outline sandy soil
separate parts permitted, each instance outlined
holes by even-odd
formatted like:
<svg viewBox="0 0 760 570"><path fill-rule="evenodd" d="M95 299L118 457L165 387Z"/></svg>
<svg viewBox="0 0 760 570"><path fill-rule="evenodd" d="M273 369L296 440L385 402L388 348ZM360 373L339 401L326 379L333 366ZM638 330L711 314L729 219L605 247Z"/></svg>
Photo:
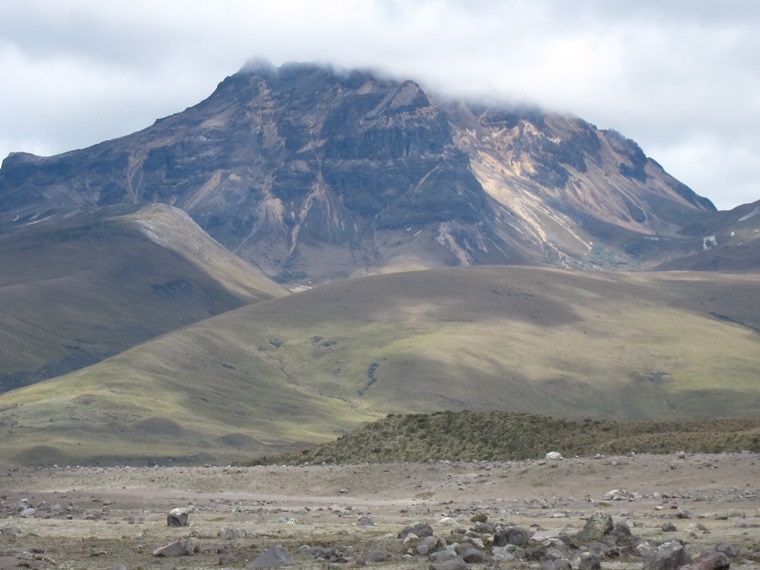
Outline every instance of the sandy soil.
<svg viewBox="0 0 760 570"><path fill-rule="evenodd" d="M396 537L405 525L425 520L450 543L463 535L451 535L458 528L472 528L471 516L481 513L491 522L524 527L547 536L578 532L588 516L599 510L630 526L634 535L659 541L681 539L693 557L725 541L742 553L732 561L732 568L760 568L760 455L745 453L716 455L648 455L539 461L338 466L93 468L67 467L0 470L0 568L112 568L119 562L127 568L244 568L247 562L274 544L282 544L295 558L298 567L325 568L327 563L315 561L312 555L298 552L301 545L338 547L344 561L361 561L370 551L381 548L394 554L382 567L428 568L429 561L403 558L411 546ZM192 538L199 551L191 556L167 558L153 556L154 549L181 538ZM166 515L174 507L192 507L188 527L167 527ZM642 568L642 560L603 561L602 568ZM37 510L32 517L23 517L18 508L24 498ZM501 568L530 567L528 563L505 561L494 563ZM664 533L662 525L671 521L677 530Z"/></svg>

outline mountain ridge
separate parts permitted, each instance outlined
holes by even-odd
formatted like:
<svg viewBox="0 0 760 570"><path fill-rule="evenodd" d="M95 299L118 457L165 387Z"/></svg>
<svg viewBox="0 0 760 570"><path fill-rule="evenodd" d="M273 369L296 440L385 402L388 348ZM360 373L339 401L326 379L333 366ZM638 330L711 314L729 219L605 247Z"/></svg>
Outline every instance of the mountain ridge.
<svg viewBox="0 0 760 570"><path fill-rule="evenodd" d="M222 81L207 99L133 134L46 159L17 153L6 158L0 171L0 230L9 231L48 217L64 217L80 210L118 203L136 204L162 202L180 207L225 247L292 287L387 272L457 265L498 264L546 264L561 267L603 269L645 269L702 251L704 235L693 235L683 230L716 213L713 204L670 176L632 141L611 130L600 130L579 118L519 105L494 105L437 99L411 80L386 79L365 70L340 71L316 64L289 64L278 68L255 62Z"/></svg>

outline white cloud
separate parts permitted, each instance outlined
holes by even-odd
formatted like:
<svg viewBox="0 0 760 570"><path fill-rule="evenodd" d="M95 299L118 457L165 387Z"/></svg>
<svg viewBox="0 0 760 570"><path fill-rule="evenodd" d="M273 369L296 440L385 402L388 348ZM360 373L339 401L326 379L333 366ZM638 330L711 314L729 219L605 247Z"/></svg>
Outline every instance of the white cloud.
<svg viewBox="0 0 760 570"><path fill-rule="evenodd" d="M3 87L0 91L0 156L17 149L49 154L85 146L146 127L159 117L178 112L208 96L220 80L239 69L248 58L259 56L278 64L288 61L321 61L344 67L375 67L394 75L418 79L424 86L452 94L526 100L579 115L603 128L614 128L637 142L674 175L725 208L760 198L753 158L760 154L753 129L760 121L760 74L755 58L760 51L760 5L752 0L697 1L689 0L618 2L595 0L283 0L276 2L257 0L129 0L7 0L0 5L0 67L3 71Z"/></svg>

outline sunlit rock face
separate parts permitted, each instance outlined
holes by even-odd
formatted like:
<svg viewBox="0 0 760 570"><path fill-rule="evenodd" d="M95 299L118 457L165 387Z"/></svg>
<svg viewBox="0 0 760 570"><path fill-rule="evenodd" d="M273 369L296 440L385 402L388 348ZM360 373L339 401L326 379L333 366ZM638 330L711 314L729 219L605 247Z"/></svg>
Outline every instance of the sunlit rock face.
<svg viewBox="0 0 760 570"><path fill-rule="evenodd" d="M488 264L542 264L586 268L646 268L702 249L703 237L682 230L715 214L713 205L670 176L631 141L612 131L602 131L576 117L546 113L534 107L485 104L437 99L412 81L397 81L362 71L340 72L322 65L292 64L277 68L258 62L223 80L208 99L134 134L53 157L11 154L0 169L0 230L11 231L43 220L113 204L167 203L183 209L211 235L233 251L288 285L310 284L376 273L451 265Z"/></svg>

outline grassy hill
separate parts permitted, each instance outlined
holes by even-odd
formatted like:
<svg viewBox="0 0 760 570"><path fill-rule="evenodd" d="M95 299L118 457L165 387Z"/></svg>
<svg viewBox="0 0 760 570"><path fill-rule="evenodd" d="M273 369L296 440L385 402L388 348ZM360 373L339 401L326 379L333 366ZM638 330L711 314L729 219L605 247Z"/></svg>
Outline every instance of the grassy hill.
<svg viewBox="0 0 760 570"><path fill-rule="evenodd" d="M2 448L0 460L25 463L195 461L247 460L329 440L388 414L429 413L445 410L508 411L583 420L686 420L731 417L757 418L760 407L760 305L760 275L703 273L583 273L527 267L473 267L387 275L339 283L237 309L145 343L91 367L0 396Z"/></svg>
<svg viewBox="0 0 760 570"><path fill-rule="evenodd" d="M749 451L760 452L760 418L723 419L679 421L617 422L605 420L575 420L505 412L447 412L428 414L392 415L362 427L332 442L307 448L302 451L250 462L275 464L330 463L358 464L367 463L423 462L430 460L459 460L468 461L541 459L550 451L559 451L566 457L605 454L693 452L698 453L713 453Z"/></svg>
<svg viewBox="0 0 760 570"><path fill-rule="evenodd" d="M64 222L39 224L24 231L0 238L0 304L0 391L4 391L81 368L163 333L252 302L284 295L285 291L254 268L238 259L211 239L182 212L165 206L153 206L137 210L112 211L76 217Z"/></svg>

